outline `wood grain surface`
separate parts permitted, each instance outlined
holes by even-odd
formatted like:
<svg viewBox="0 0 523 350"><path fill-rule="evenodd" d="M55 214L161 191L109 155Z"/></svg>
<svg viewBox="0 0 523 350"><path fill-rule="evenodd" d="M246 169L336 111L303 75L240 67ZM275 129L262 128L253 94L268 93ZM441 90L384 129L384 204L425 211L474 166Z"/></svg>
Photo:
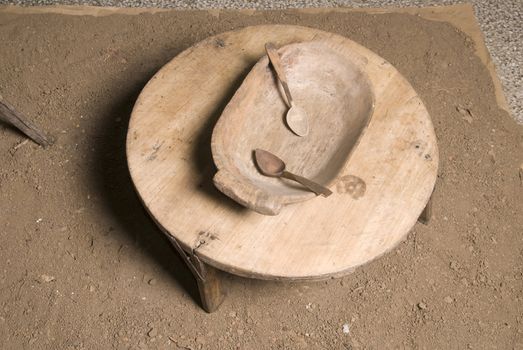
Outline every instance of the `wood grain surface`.
<svg viewBox="0 0 523 350"><path fill-rule="evenodd" d="M187 251L192 251L203 261L222 270L243 276L267 279L310 280L342 275L390 250L404 238L421 213L431 194L437 176L438 154L436 139L430 118L420 98L399 72L386 61L360 45L338 35L298 26L269 25L245 28L211 37L189 48L166 65L151 79L138 98L131 117L127 141L127 154L131 177L146 208L165 233L176 238ZM375 104L370 124L352 153L349 162L333 183L334 194L327 198L320 198L284 207L278 216L266 216L244 208L218 191L211 182L216 170L211 155L211 134L216 121L252 66L264 55L264 43L271 41L278 45L322 39L362 57L375 97Z"/></svg>
<svg viewBox="0 0 523 350"><path fill-rule="evenodd" d="M266 150L280 157L285 162L287 171L303 176L323 185L333 185L338 175L346 173L345 167L348 163L350 154L369 122L373 112L374 96L366 69L368 59L361 53L353 50L349 42L327 39L287 45L280 48L276 54L281 56L280 66L287 76L288 85L293 95L293 110L299 109L308 117L309 133L304 137L299 137L292 132L286 119L287 107L283 92L275 77L267 56L263 56L250 72L223 112L213 131L212 142L213 159L219 171L215 177L215 183L220 190L247 207L263 214L278 215L283 205L314 198L315 194L293 181L270 178L261 174L253 161L253 150L258 149Z"/></svg>

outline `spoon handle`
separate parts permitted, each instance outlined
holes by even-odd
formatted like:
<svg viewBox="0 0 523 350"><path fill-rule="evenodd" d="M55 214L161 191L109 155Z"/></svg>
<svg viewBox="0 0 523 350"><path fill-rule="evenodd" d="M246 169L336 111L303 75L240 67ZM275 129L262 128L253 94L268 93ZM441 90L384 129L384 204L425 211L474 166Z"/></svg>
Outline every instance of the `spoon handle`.
<svg viewBox="0 0 523 350"><path fill-rule="evenodd" d="M289 89L285 73L283 68L281 64L280 58L275 46L271 43L266 43L265 48L270 61L282 86L285 93L287 99L288 107L291 108L293 103L292 97Z"/></svg>
<svg viewBox="0 0 523 350"><path fill-rule="evenodd" d="M333 193L329 189L313 181L298 175L291 173L287 171L284 171L281 176L282 177L288 179L293 180L301 184L306 187L310 190L318 195L322 195L325 197L329 196Z"/></svg>

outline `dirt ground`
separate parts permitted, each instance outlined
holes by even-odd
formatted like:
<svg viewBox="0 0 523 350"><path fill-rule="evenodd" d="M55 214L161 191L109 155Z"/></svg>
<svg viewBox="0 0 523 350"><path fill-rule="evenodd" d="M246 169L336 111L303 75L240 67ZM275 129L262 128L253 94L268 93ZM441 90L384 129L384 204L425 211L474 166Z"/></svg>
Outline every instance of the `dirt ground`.
<svg viewBox="0 0 523 350"><path fill-rule="evenodd" d="M108 17L8 14L0 11L0 93L56 139L49 149L40 148L9 127L0 123L0 349L485 349L523 349L523 175L518 170L523 161L523 128L496 105L490 76L474 52L473 42L451 25L404 14L371 15L363 13L304 14L296 12L222 13L219 18L207 12L174 12ZM440 148L440 169L434 197L434 219L428 226L417 224L399 248L343 278L314 283L279 283L227 276L228 298L217 312L208 315L199 308L193 277L143 210L131 184L125 160L125 138L130 111L137 96L150 77L173 56L209 35L251 24L282 23L306 25L345 35L376 52L397 67L417 90L432 116Z"/></svg>

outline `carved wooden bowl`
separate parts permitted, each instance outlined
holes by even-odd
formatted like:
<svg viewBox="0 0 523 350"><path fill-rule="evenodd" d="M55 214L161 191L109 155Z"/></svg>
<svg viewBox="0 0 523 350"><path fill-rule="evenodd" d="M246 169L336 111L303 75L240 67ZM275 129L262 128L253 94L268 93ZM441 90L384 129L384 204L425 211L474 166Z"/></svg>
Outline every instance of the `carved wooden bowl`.
<svg viewBox="0 0 523 350"><path fill-rule="evenodd" d="M367 126L373 113L374 93L365 70L366 59L357 53L334 46L322 41L311 41L283 46L278 51L295 104L306 112L310 129L308 136L300 137L291 132L285 122L287 108L281 87L266 56L262 57L251 70L219 118L212 135L212 154L218 171L214 177L214 183L218 189L239 203L262 214L277 215L284 205L314 198L316 195L298 184L288 180L263 176L257 169L253 157L253 150L258 148L270 151L285 161L288 170L327 186L332 185L340 171L346 166L350 155Z"/></svg>

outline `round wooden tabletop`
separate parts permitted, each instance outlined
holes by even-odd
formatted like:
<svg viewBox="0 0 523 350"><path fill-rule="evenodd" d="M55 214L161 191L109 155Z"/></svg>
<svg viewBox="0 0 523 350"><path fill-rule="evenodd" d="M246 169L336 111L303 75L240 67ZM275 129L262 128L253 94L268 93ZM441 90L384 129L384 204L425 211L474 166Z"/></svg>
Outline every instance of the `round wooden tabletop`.
<svg viewBox="0 0 523 350"><path fill-rule="evenodd" d="M195 45L174 58L156 74L142 91L132 112L127 139L127 155L131 176L140 197L149 213L164 232L179 241L185 250L194 252L201 260L224 271L248 277L271 279L309 280L342 275L390 250L402 240L415 223L430 197L437 177L438 155L436 139L431 120L422 102L405 78L385 60L362 46L344 37L306 27L278 25L266 25L245 28L211 37ZM269 41L279 45L319 39L355 52L361 58L361 63L369 77L375 97L374 111L369 125L331 189L335 193L327 198L320 197L284 207L278 216L266 216L244 208L217 190L211 181L216 171L212 158L210 141L213 128L222 111L251 68L264 54L264 44Z"/></svg>

